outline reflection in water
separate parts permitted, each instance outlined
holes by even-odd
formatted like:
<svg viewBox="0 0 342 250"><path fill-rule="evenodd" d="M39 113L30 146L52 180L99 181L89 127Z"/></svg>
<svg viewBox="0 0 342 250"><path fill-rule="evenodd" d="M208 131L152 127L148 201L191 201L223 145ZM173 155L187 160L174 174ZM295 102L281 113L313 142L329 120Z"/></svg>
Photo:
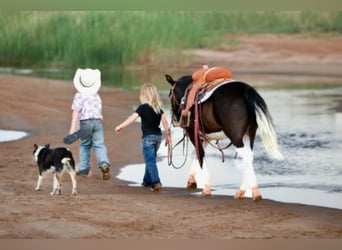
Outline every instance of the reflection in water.
<svg viewBox="0 0 342 250"><path fill-rule="evenodd" d="M337 208L342 209L342 160L341 156L342 142L342 114L335 111L335 100L342 100L342 87L329 89L276 90L264 89L259 91L266 101L272 115L278 135L280 148L285 158L284 162L270 159L262 145L261 139L257 135L254 152L254 164L260 188L264 198L293 203L299 203ZM237 163L239 159L234 159L235 151L231 148L225 151L225 162L221 163L221 155L217 150L209 146L206 152L208 165L212 182L213 194L234 195L240 184L242 176L242 172ZM167 153L165 148L161 147L159 154L161 160L158 165L163 186L168 186L185 188L186 182L188 176L189 166L177 170L168 166L166 157ZM123 169L118 178L139 184L143 175L144 164L129 165ZM182 136L182 130L175 127L172 131L174 143ZM181 163L184 158L180 148L179 152L174 152L175 161Z"/></svg>

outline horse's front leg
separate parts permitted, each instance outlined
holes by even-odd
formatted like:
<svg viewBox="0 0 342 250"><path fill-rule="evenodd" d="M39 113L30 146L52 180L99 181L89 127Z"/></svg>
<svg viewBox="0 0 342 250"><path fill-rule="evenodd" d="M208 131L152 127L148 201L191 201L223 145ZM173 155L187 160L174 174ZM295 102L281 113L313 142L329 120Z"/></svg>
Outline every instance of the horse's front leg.
<svg viewBox="0 0 342 250"><path fill-rule="evenodd" d="M192 171L191 170L188 178L187 185L187 186L186 190L190 192L197 190L197 185L195 177L196 173L195 173Z"/></svg>
<svg viewBox="0 0 342 250"><path fill-rule="evenodd" d="M244 171L242 184L241 182L239 191L235 194L235 198L238 199L242 199L245 197L245 193L248 187L252 189L252 196L254 201L257 201L262 199L262 197L258 187L255 173L253 165L253 153L250 147L249 138L246 134L243 138L244 147L238 148L236 150L239 156L242 157L242 162Z"/></svg>
<svg viewBox="0 0 342 250"><path fill-rule="evenodd" d="M191 167L187 184L187 190L190 191L195 191L198 187L203 189L202 192L202 196L210 196L211 194L210 181L210 177L205 158L203 158L203 164L202 169L200 166L196 156L196 152L194 151L191 155L192 160L191 163Z"/></svg>
<svg viewBox="0 0 342 250"><path fill-rule="evenodd" d="M187 183L187 191L195 191L197 190L197 186L196 175L199 170L199 165L196 156L195 152L194 150L191 154L191 162L189 175Z"/></svg>

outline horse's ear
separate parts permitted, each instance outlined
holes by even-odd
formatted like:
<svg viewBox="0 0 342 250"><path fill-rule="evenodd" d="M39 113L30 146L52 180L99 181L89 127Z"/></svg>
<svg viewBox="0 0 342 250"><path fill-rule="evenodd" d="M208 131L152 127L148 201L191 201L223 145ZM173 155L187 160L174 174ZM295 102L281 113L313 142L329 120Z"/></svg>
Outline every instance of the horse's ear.
<svg viewBox="0 0 342 250"><path fill-rule="evenodd" d="M168 82L173 86L175 83L175 82L171 76L167 74L165 74L165 77Z"/></svg>

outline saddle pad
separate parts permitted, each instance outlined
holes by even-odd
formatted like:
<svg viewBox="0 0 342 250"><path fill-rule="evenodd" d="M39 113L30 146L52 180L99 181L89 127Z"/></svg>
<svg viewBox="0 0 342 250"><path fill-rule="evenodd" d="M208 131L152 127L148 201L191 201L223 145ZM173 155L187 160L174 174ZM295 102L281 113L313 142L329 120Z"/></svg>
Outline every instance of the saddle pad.
<svg viewBox="0 0 342 250"><path fill-rule="evenodd" d="M218 84L209 90L207 91L203 90L203 92L200 92L198 98L198 102L199 104L204 102L212 95L215 90L222 86L226 84L228 84L232 82L237 82L237 80L226 80L228 81L223 81L223 82Z"/></svg>

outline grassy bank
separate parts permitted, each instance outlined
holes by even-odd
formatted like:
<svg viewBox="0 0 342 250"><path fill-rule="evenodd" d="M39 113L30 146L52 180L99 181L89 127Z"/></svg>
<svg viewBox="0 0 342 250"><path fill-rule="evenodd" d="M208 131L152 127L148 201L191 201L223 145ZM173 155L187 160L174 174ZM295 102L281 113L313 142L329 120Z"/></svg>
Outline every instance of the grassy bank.
<svg viewBox="0 0 342 250"><path fill-rule="evenodd" d="M181 60L178 54L182 49L218 46L222 41L223 35L228 34L286 33L337 33L342 34L342 12L185 12L16 12L8 13L0 12L0 66L38 66L67 68L87 66L92 67L122 67L134 64L144 64L154 60L162 61L175 60Z"/></svg>

